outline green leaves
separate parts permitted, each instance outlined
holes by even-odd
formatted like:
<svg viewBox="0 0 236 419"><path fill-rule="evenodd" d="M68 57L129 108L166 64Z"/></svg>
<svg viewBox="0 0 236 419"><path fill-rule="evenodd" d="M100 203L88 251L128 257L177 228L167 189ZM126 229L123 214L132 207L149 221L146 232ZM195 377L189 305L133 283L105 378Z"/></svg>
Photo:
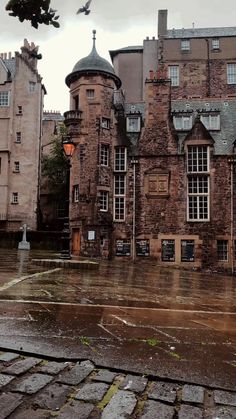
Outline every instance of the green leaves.
<svg viewBox="0 0 236 419"><path fill-rule="evenodd" d="M51 0L9 0L6 6L6 10L10 12L9 15L14 17L18 17L21 23L25 20L29 20L31 22L31 26L35 27L37 29L39 24L52 25L57 28L61 26L57 20L59 19L59 15L56 15L57 10L50 8L50 4Z"/></svg>

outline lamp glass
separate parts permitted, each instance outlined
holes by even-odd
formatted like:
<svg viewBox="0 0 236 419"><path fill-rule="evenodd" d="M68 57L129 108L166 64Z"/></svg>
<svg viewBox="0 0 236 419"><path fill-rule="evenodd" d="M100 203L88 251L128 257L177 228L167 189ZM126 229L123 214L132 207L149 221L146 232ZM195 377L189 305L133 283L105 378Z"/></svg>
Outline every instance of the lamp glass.
<svg viewBox="0 0 236 419"><path fill-rule="evenodd" d="M67 157L72 157L75 147L75 143L74 145L73 141L69 140L65 140L64 142L63 140L63 149L66 156Z"/></svg>

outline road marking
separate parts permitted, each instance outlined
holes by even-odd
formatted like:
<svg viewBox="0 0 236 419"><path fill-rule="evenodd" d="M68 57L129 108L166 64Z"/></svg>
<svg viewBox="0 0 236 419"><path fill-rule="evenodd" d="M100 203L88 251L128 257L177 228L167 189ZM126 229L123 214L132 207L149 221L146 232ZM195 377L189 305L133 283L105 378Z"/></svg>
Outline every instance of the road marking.
<svg viewBox="0 0 236 419"><path fill-rule="evenodd" d="M0 287L0 292L12 287L13 286L27 279L33 278L45 275L45 274L49 274L53 272L55 272L61 270L61 268L56 268L54 269L53 269L46 271L33 274L16 278L4 285Z"/></svg>

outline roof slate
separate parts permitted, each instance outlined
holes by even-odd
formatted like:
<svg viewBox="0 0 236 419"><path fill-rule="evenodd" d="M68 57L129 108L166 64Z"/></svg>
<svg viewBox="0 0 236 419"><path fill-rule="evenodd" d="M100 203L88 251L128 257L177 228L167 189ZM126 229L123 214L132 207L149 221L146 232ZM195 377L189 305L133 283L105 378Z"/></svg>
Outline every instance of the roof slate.
<svg viewBox="0 0 236 419"><path fill-rule="evenodd" d="M203 28L177 29L173 28L173 29L167 31L166 39L167 38L190 38L209 37L213 37L236 36L236 27L219 27L217 28Z"/></svg>

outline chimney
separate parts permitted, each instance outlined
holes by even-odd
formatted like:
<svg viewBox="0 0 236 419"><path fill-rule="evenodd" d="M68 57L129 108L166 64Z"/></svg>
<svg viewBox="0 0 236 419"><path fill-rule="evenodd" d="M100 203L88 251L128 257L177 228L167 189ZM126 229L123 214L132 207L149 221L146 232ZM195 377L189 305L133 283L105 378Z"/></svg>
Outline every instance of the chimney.
<svg viewBox="0 0 236 419"><path fill-rule="evenodd" d="M167 15L168 11L167 9L163 9L158 11L158 38L159 38L166 35L167 33Z"/></svg>

